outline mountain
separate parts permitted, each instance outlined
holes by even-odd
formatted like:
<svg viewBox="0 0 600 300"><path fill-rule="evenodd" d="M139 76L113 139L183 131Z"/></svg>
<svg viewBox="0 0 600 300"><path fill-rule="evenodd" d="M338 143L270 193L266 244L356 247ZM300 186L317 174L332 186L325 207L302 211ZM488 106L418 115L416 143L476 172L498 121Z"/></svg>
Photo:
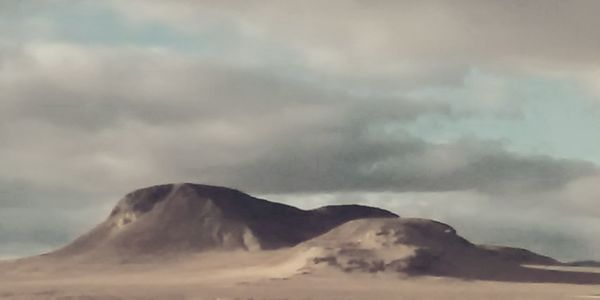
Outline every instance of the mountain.
<svg viewBox="0 0 600 300"><path fill-rule="evenodd" d="M306 210L257 198L230 188L188 183L151 186L131 192L119 201L106 220L90 231L63 248L43 256L49 258L80 259L97 262L159 261L173 256L182 257L203 253L257 253L252 260L260 263L263 250L276 250L269 253L280 258L288 274L332 270L344 272L379 272L411 274L423 274L486 279L513 278L517 269L522 274L521 265L530 264L557 265L557 260L523 249L499 246L476 245L457 234L456 230L447 224L428 219L402 218L391 212L378 208L356 205L327 206L312 210Z"/></svg>
<svg viewBox="0 0 600 300"><path fill-rule="evenodd" d="M200 252L210 250L232 250L239 249L251 251L275 249L292 246L317 236L339 225L351 220L362 218L397 218L397 215L386 210L358 205L327 206L313 210L304 210L294 207L257 198L230 188L188 183L159 185L133 191L120 200L107 219L89 232L77 239L72 243L49 255L63 257L84 255L119 256L134 257L161 254L176 254Z"/></svg>

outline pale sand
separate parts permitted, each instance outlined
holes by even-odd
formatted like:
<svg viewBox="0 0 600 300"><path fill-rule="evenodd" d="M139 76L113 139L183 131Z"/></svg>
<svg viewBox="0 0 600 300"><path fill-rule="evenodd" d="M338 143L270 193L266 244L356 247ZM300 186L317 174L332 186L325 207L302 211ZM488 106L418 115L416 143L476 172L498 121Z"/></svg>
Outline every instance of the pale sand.
<svg viewBox="0 0 600 300"><path fill-rule="evenodd" d="M0 299L256 299L370 299L589 299L600 295L600 280L595 284L559 283L567 277L547 277L547 283L466 280L458 278L426 277L410 277L405 275L386 273L369 274L361 273L345 273L327 268L316 270L303 269L306 257L311 257L312 253L293 253L289 250L252 253L237 252L225 253L207 253L170 261L119 265L95 264L77 264L71 265L43 260L31 260L19 263L9 262L0 263ZM560 271L575 275L588 274L594 279L600 276L600 268L543 267L541 271L555 272Z"/></svg>

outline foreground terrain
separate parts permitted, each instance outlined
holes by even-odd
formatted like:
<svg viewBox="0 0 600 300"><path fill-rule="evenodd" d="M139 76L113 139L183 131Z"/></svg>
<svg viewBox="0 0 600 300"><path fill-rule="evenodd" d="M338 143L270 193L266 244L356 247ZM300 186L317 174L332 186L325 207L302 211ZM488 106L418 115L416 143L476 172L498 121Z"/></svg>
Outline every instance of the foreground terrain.
<svg viewBox="0 0 600 300"><path fill-rule="evenodd" d="M546 276L547 282L519 282L467 280L456 278L425 276L410 276L382 273L371 274L359 273L342 273L331 271L314 274L294 274L294 270L303 263L301 256L297 262L283 261L283 253L259 254L236 253L227 255L219 254L207 254L199 256L192 263L188 260L148 264L136 264L108 267L100 265L68 266L31 265L11 266L12 271L0 274L0 299L256 299L311 299L316 300L345 299L542 299L592 299L600 297L600 269L555 267L560 273L549 272ZM580 284L569 279L568 274L574 274L586 283L595 279L597 284ZM4 271L8 267L6 263L0 265ZM226 268L223 261L228 261Z"/></svg>

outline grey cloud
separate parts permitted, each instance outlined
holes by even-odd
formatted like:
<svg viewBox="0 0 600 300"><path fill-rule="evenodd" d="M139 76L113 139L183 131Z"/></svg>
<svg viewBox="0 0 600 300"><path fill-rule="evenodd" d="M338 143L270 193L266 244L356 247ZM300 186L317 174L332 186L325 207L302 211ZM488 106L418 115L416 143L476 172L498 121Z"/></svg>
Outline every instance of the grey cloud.
<svg viewBox="0 0 600 300"><path fill-rule="evenodd" d="M428 143L418 139L409 137L404 140L396 140L392 137L386 140L374 140L368 136L353 136L346 133L340 133L347 136L340 137L339 142L307 143L303 146L299 143L312 138L308 136L296 136L293 141L277 145L266 155L254 161L231 168L216 167L211 173L222 174L221 181L252 190L269 193L337 191L343 190L352 191L440 191L475 190L491 194L517 194L560 189L572 180L597 174L597 167L590 163L555 159L541 156L521 156L499 149L488 149L479 146L496 145L491 143L464 140L449 144L439 145Z"/></svg>
<svg viewBox="0 0 600 300"><path fill-rule="evenodd" d="M596 174L596 166L590 163L516 154L504 150L502 145L494 142L462 140L445 144L434 144L409 135L401 129L404 124L426 114L454 114L448 103L410 101L397 96L357 95L335 89L328 89L285 77L277 77L262 70L240 69L169 54L155 54L137 49L92 49L67 45L60 45L28 50L37 63L12 66L2 71L9 79L0 81L10 96L2 103L10 108L3 112L6 131L0 131L11 146L2 150L4 157L19 157L23 160L8 161L6 165L35 177L31 162L24 160L27 155L57 169L63 176L86 180L101 175L104 184L122 182L118 185L194 178L218 184L232 185L259 192L278 192L354 190L439 191L472 189L490 193L514 193L558 188L575 179ZM22 75L12 80L9 71L19 67ZM63 66L62 57L75 57L73 65ZM41 127L27 127L32 122L42 122ZM51 174L40 174L40 180L48 180ZM81 133L71 133L76 128L86 129ZM50 129L42 128L44 123L54 126ZM127 165L126 173L119 167ZM39 141L35 135L44 135Z"/></svg>
<svg viewBox="0 0 600 300"><path fill-rule="evenodd" d="M410 66L412 62L417 62L418 68L410 68L409 74L414 76L427 67L438 65L434 70L441 70L461 60L467 64L482 64L504 68L520 69L522 64L553 66L555 69L565 65L581 65L597 59L600 46L596 38L595 28L600 25L595 13L600 7L599 2L587 0L567 1L554 0L516 1L477 1L469 0L451 1L350 1L340 0L323 3L296 3L285 1L234 1L222 2L206 1L182 2L114 1L113 6L133 20L157 20L177 26L183 30L191 30L204 21L199 15L227 17L242 28L248 28L279 40L285 40L296 46L323 66L358 68L364 70L387 70L391 67Z"/></svg>
<svg viewBox="0 0 600 300"><path fill-rule="evenodd" d="M457 84L469 63L487 62L491 65L533 59L574 63L563 54L571 49L585 58L593 57L594 38L582 42L586 49L572 48L580 40L574 32L586 26L596 28L583 8L568 12L572 17L559 12L563 2L545 2L548 16L561 24L545 26L539 3L466 1L450 5L446 2L393 2L346 4L336 1L326 3L323 10L310 5L278 1L268 8L252 2L151 2L118 1L134 7L133 14L156 13L156 5L167 7L156 15L144 17L182 16L180 7L189 11L193 23L206 4L239 20L239 27L282 43L294 39L290 46L305 56L309 71L301 76L281 75L265 66L238 66L162 50L78 46L65 43L34 43L18 45L0 53L0 88L3 92L0 107L0 245L0 251L26 253L60 245L101 219L112 203L131 189L164 182L195 181L236 187L252 193L311 193L387 191L402 192L441 192L471 190L505 203L542 203L555 210L562 199L526 198L534 193L560 193L561 188L599 173L596 165L586 162L512 153L498 142L467 139L441 144L432 143L406 133L402 126L426 114L456 115L449 102L411 101L390 92L417 84ZM527 40L542 34L539 44ZM361 83L354 86L340 86L339 82ZM446 218L460 226L468 222ZM315 80L299 80L309 74ZM383 86L384 92L372 92Z"/></svg>
<svg viewBox="0 0 600 300"><path fill-rule="evenodd" d="M4 256L21 255L34 255L60 247L76 236L90 229L96 216L90 220L81 220L75 215L79 212L66 209L62 209L66 206L64 203L59 202L54 204L55 208L45 203L39 205L18 209L1 207L0 216L0 257ZM44 197L40 193L39 197Z"/></svg>
<svg viewBox="0 0 600 300"><path fill-rule="evenodd" d="M89 192L82 191L79 187L73 186L67 186L63 187L50 185L51 186L43 186L22 180L8 180L4 179L0 181L0 207L3 210L41 209L46 208L54 210L60 210L66 212L70 212L88 208L91 205L98 205L91 196ZM105 193L99 193L93 196L103 196L112 195L113 192L109 191Z"/></svg>
<svg viewBox="0 0 600 300"><path fill-rule="evenodd" d="M155 55L141 50L128 53L122 49L114 49L109 52L83 48L58 46L58 50L42 48L35 51L61 51L60 57L52 59L47 65L35 62L36 58L25 55L27 48L3 55L3 59L13 63L2 71L10 78L0 83L6 92L3 105L7 107L3 114L5 119L26 118L45 121L61 126L79 127L83 129L97 130L112 126L125 119L132 119L154 124L177 123L201 119L219 118L223 116L240 117L258 114L273 114L299 106L327 107L345 102L365 101L365 99L330 91L301 82L284 79L260 70L252 70L194 60L172 61L164 55ZM82 68L63 69L62 61L81 54L85 55ZM410 113L422 105L398 103L412 110L403 113L404 117L415 117ZM12 80L9 73L18 68L20 73L29 72ZM428 110L436 110L430 104Z"/></svg>
<svg viewBox="0 0 600 300"><path fill-rule="evenodd" d="M113 191L107 191L103 193L92 193L81 190L80 187L74 186L67 187L41 186L33 183L20 180L0 180L0 258L7 257L39 254L61 246L92 227L108 213L109 205L105 199L113 200L121 196Z"/></svg>

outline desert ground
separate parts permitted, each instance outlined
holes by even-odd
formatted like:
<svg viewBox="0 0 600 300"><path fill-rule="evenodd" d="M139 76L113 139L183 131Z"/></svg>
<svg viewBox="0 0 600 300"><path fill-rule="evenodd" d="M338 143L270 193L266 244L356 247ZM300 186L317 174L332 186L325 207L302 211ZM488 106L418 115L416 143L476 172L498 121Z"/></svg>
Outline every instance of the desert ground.
<svg viewBox="0 0 600 300"><path fill-rule="evenodd" d="M173 259L166 262L127 263L116 266L90 263L82 265L61 266L32 261L24 262L3 262L0 277L0 299L256 299L357 299L558 299L600 299L600 268L566 267L537 267L546 275L537 277L540 282L483 280L428 276L412 276L384 273L379 274L347 273L331 270L323 270L317 273L305 272L299 269L304 263L302 255L290 260L287 251L270 251L258 253L207 253L183 260Z"/></svg>

